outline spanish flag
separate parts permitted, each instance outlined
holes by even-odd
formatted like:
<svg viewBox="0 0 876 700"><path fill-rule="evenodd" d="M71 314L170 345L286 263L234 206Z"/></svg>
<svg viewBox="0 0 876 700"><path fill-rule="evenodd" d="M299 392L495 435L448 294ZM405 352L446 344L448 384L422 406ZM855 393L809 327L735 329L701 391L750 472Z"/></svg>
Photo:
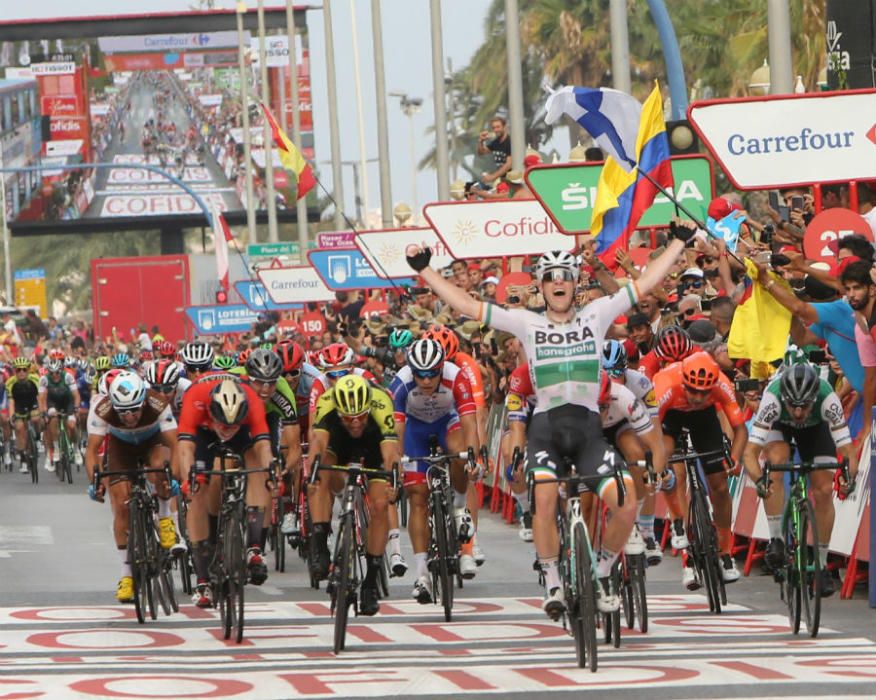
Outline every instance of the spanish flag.
<svg viewBox="0 0 876 700"><path fill-rule="evenodd" d="M279 152L279 156L285 170L294 173L297 179L297 190L296 199L299 200L303 197L315 186L316 182L311 169L297 148L283 131L266 105L261 104L267 123L271 130L273 142Z"/></svg>
<svg viewBox="0 0 876 700"><path fill-rule="evenodd" d="M610 268L615 266L614 252L618 246L628 244L629 236L635 229L642 215L651 205L658 191L653 183L638 174L645 171L656 182L665 188L673 188L673 182L669 146L663 118L663 103L657 83L642 106L636 142L636 167L628 171L612 157L608 157L600 174L592 216L590 231L596 238L597 243L596 252Z"/></svg>

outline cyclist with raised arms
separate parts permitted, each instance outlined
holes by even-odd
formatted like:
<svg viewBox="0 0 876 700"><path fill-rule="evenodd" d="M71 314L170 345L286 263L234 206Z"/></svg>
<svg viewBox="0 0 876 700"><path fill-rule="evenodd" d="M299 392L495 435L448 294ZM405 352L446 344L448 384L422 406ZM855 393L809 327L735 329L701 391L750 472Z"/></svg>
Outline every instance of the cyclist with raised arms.
<svg viewBox="0 0 876 700"><path fill-rule="evenodd" d="M807 361L787 367L767 385L754 419L744 455L744 463L750 478L758 482L763 474L759 461L762 454L774 465L791 461L792 443L796 446L801 462L817 463L835 463L837 451L848 461L851 484L840 483L838 470L835 476L825 469L810 472L818 530L818 550L821 563L822 596L831 596L834 591L833 577L826 566L830 539L835 516L832 495L834 484L842 498L852 492L858 468L857 451L853 444L840 399L812 365ZM769 484L758 483L758 494L763 500L770 537L766 553L767 562L775 570L782 566L784 559L784 543L782 539L782 517L784 506L784 484L780 474L771 476Z"/></svg>
<svg viewBox="0 0 876 700"><path fill-rule="evenodd" d="M610 578L611 567L628 538L635 520L636 504L633 498L624 499L622 506L614 479L614 452L603 438L598 406L600 361L604 339L615 318L630 309L642 294L660 284L696 230L694 224L672 222L671 231L673 238L663 254L649 264L642 276L613 295L596 299L579 309L574 304L581 263L566 251L544 253L536 264L536 279L547 309L544 314L521 309L507 310L494 304L477 301L429 266L432 250L410 245L406 251L408 263L443 300L461 313L494 328L515 334L523 345L538 401L528 434L527 468L536 478L564 476L570 463L579 475L590 477L592 490L602 498L612 512L601 550L597 555L597 605L602 612L614 612L621 604ZM566 608L558 569L559 537L556 522L559 485L548 482L535 490L533 537L547 586L543 610L556 620Z"/></svg>
<svg viewBox="0 0 876 700"><path fill-rule="evenodd" d="M477 429L475 407L469 383L461 369L454 364L446 361L443 347L436 339L424 338L415 342L409 349L407 366L399 371L390 389L394 402L396 427L406 455L428 456L431 436L435 436L444 453L458 453L477 446ZM413 598L423 604L432 602L431 578L427 566L427 552L430 535L427 513L428 490L427 479L428 464L415 462L406 466L404 483L410 502L409 530L417 568ZM477 567L473 555L471 541L476 527L466 506L468 478L461 460L452 460L450 478L454 493L453 510L462 549L459 561L460 574L466 579L474 577Z"/></svg>

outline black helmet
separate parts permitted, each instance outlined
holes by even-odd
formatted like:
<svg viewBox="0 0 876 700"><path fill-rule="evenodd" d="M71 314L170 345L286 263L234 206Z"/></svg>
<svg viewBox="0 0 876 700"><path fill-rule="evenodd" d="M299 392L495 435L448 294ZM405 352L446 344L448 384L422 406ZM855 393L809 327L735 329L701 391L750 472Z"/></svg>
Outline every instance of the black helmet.
<svg viewBox="0 0 876 700"><path fill-rule="evenodd" d="M281 359L278 354L271 350L263 348L258 348L250 354L245 363L247 373L250 378L261 381L268 382L276 381L281 375L283 368L283 364Z"/></svg>
<svg viewBox="0 0 876 700"><path fill-rule="evenodd" d="M783 403L793 406L805 406L811 404L817 396L820 386L820 377L815 368L810 363L801 363L786 368L781 374L780 383L780 392Z"/></svg>

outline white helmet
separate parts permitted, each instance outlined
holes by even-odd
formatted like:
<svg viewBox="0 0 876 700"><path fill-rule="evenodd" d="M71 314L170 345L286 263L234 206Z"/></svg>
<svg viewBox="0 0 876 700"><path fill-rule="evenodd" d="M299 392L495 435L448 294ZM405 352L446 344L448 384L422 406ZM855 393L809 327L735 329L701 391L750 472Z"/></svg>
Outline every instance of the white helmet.
<svg viewBox="0 0 876 700"><path fill-rule="evenodd" d="M580 265L578 257L566 251L549 251L541 255L535 266L535 274L539 279L546 272L553 269L569 270L573 273L576 279L579 273Z"/></svg>
<svg viewBox="0 0 876 700"><path fill-rule="evenodd" d="M146 385L139 375L133 372L123 371L114 379L109 387L109 397L114 408L118 410L130 410L140 408L146 400Z"/></svg>
<svg viewBox="0 0 876 700"><path fill-rule="evenodd" d="M408 364L415 373L420 372L432 372L436 371L442 367L445 359L445 353L441 344L436 340L424 338L417 341L410 346L407 357Z"/></svg>
<svg viewBox="0 0 876 700"><path fill-rule="evenodd" d="M181 359L186 366L198 369L208 369L212 363L214 358L214 353L213 349L208 343L201 341L194 341L186 344L181 354Z"/></svg>

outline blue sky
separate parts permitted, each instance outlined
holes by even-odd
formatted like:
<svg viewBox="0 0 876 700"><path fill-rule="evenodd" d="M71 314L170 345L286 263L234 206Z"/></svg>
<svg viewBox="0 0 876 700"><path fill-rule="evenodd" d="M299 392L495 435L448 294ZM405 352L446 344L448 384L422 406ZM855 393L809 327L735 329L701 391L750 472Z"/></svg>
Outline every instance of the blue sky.
<svg viewBox="0 0 876 700"><path fill-rule="evenodd" d="M425 130L433 123L429 7L428 0L381 0L386 82L387 92L399 91L424 99L423 109L414 118L418 159L431 149ZM372 55L370 0L333 0L332 9L341 133L341 151L344 160L358 160L360 153L356 119L350 2L355 2L363 99L367 158L377 157L376 114ZM465 65L484 38L484 19L491 0L445 0L442 4L444 54L456 69ZM331 167L321 162L330 160L325 73L323 16L321 10L308 12L316 138L316 157L323 181L330 189ZM388 115L392 192L393 202L413 201L410 172L409 122L400 109L397 98L388 98ZM120 0L40 0L34 3L13 3L7 0L3 9L3 20L119 14ZM183 0L123 0L124 13L157 12L189 9L194 2ZM420 206L437 198L435 171L425 171L417 175L417 193ZM377 163L368 164L368 204L372 209L380 205ZM344 167L345 210L354 213L351 168ZM217 6L231 9L235 6L234 0L218 0ZM275 0L266 0L266 6L280 6ZM256 8L256 0L249 0L249 7Z"/></svg>

